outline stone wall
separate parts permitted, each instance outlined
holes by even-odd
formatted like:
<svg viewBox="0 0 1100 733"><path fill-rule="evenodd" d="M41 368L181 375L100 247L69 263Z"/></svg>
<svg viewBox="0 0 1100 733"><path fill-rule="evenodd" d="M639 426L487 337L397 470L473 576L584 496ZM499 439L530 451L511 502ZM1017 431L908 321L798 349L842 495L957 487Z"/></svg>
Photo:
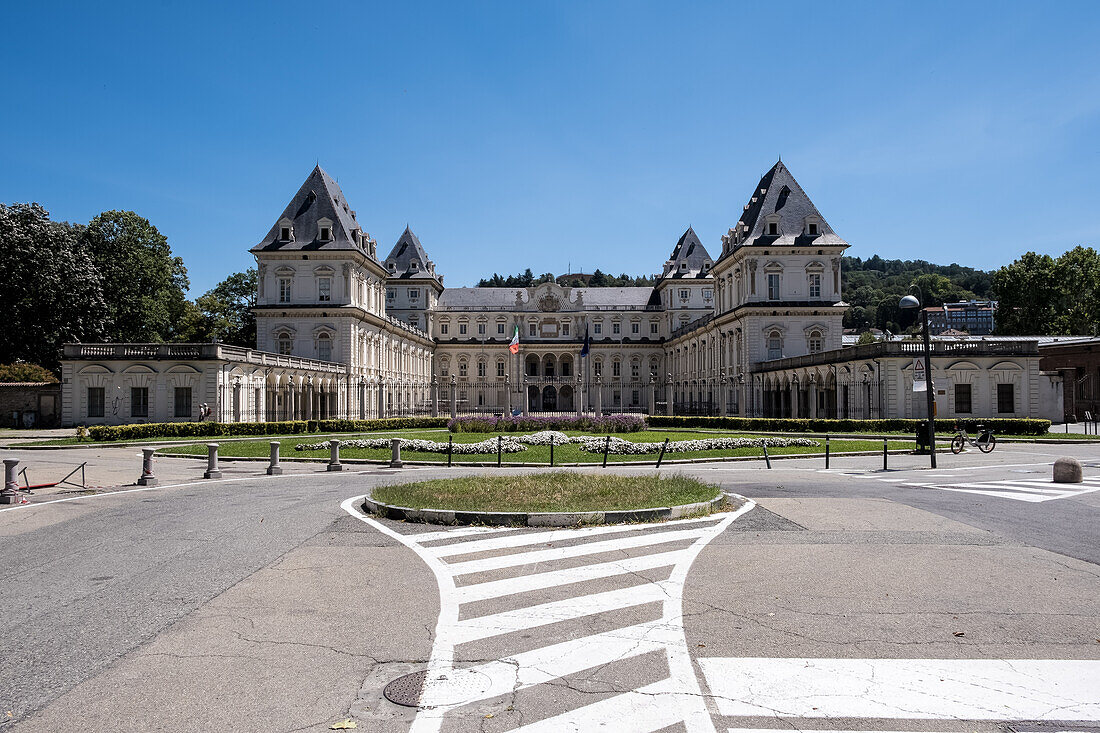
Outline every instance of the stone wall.
<svg viewBox="0 0 1100 733"><path fill-rule="evenodd" d="M46 428L59 426L61 417L61 385L57 383L34 383L0 383L0 426L18 428L42 427Z"/></svg>

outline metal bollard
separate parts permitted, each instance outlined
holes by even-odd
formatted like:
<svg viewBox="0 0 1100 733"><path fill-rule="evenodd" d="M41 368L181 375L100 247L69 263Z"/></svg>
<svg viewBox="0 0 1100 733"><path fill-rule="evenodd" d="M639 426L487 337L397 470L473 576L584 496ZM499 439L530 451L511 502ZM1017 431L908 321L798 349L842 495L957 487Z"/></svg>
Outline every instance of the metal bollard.
<svg viewBox="0 0 1100 733"><path fill-rule="evenodd" d="M0 504L16 504L20 502L18 495L18 485L16 479L16 467L19 463L18 459L4 459L5 472L4 485L0 493Z"/></svg>
<svg viewBox="0 0 1100 733"><path fill-rule="evenodd" d="M830 468L830 440L827 434L825 437L825 468L828 469Z"/></svg>
<svg viewBox="0 0 1100 733"><path fill-rule="evenodd" d="M497 457L497 467L501 467L502 459L502 436L498 436Z"/></svg>
<svg viewBox="0 0 1100 733"><path fill-rule="evenodd" d="M666 438L663 444L659 455L656 463L656 467L659 468L663 459L665 453L669 442L669 438Z"/></svg>
<svg viewBox="0 0 1100 733"><path fill-rule="evenodd" d="M153 460L154 448L142 448L143 455L142 472L140 479L138 479L137 484L143 486L155 486L158 482L153 473Z"/></svg>
<svg viewBox="0 0 1100 733"><path fill-rule="evenodd" d="M448 467L452 467L453 435L449 435L448 438L447 464Z"/></svg>
<svg viewBox="0 0 1100 733"><path fill-rule="evenodd" d="M218 462L218 451L219 445L216 443L207 444L208 452L208 469L204 474L204 478L209 479L218 479L222 477Z"/></svg>
<svg viewBox="0 0 1100 733"><path fill-rule="evenodd" d="M404 466L401 459L401 439L397 438L393 438L391 441L391 459L389 465L392 468L400 468Z"/></svg>
<svg viewBox="0 0 1100 733"><path fill-rule="evenodd" d="M767 468L770 469L772 468L769 454L768 455L766 443L762 443L763 453Z"/></svg>
<svg viewBox="0 0 1100 733"><path fill-rule="evenodd" d="M550 441L550 466L553 467L554 465L554 439L551 434Z"/></svg>
<svg viewBox="0 0 1100 733"><path fill-rule="evenodd" d="M603 460L602 467L606 468L609 449L610 443L610 435L607 435L605 443L605 447L603 455Z"/></svg>
<svg viewBox="0 0 1100 733"><path fill-rule="evenodd" d="M887 438L883 437L883 470L886 471L888 470L888 449Z"/></svg>
<svg viewBox="0 0 1100 733"><path fill-rule="evenodd" d="M337 439L332 439L329 441L330 449L330 460L326 471L342 471L344 468L340 461L339 454L341 441Z"/></svg>
<svg viewBox="0 0 1100 733"><path fill-rule="evenodd" d="M279 462L280 441L272 441L269 443L270 447L270 464L267 470L267 475L280 475L284 472Z"/></svg>

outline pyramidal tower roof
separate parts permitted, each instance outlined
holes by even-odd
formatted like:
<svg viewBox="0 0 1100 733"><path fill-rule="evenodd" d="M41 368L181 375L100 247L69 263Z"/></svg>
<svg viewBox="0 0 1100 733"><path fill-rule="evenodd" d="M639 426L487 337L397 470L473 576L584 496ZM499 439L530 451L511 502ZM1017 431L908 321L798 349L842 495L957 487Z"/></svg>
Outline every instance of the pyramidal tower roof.
<svg viewBox="0 0 1100 733"><path fill-rule="evenodd" d="M420 279L435 280L441 283L443 279L436 275L433 262L428 257L417 236L407 226L404 231L383 263L391 278L408 279Z"/></svg>
<svg viewBox="0 0 1100 733"><path fill-rule="evenodd" d="M661 278L686 278L709 277L709 270L713 260L690 225L677 242L673 250L670 258L665 264Z"/></svg>
<svg viewBox="0 0 1100 733"><path fill-rule="evenodd" d="M370 247L373 243L357 222L355 213L349 206L338 184L318 165L312 171L263 240L252 248L252 252L267 251L310 251L357 250L377 260ZM322 223L330 228L328 239L320 239ZM291 235L287 240L282 237L282 228L291 226Z"/></svg>
<svg viewBox="0 0 1100 733"><path fill-rule="evenodd" d="M831 245L848 246L846 242L835 233L781 160L762 177L750 197L736 226L723 236L723 253L742 246L778 246Z"/></svg>

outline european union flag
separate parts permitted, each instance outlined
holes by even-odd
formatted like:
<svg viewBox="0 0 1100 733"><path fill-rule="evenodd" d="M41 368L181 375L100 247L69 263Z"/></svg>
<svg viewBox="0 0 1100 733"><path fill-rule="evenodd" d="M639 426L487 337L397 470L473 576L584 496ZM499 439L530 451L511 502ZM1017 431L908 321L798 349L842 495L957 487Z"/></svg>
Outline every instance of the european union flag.
<svg viewBox="0 0 1100 733"><path fill-rule="evenodd" d="M581 358L585 357L589 354L590 346L590 340L588 328L586 325L586 332L582 348L579 355Z"/></svg>

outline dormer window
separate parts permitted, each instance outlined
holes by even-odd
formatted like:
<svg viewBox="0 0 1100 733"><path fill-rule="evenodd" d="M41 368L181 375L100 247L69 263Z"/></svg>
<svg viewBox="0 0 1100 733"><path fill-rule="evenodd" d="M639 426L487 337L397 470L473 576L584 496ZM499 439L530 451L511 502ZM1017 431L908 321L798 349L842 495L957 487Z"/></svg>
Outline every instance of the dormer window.
<svg viewBox="0 0 1100 733"><path fill-rule="evenodd" d="M330 241L332 237L331 236L331 227L321 227L320 232L319 239L322 241Z"/></svg>
<svg viewBox="0 0 1100 733"><path fill-rule="evenodd" d="M294 240L293 223L291 219L285 217L279 221L279 241L288 242Z"/></svg>
<svg viewBox="0 0 1100 733"><path fill-rule="evenodd" d="M769 236L776 236L779 234L777 222L769 222L767 225L767 232Z"/></svg>
<svg viewBox="0 0 1100 733"><path fill-rule="evenodd" d="M280 228L280 241L290 241L292 228L285 226Z"/></svg>
<svg viewBox="0 0 1100 733"><path fill-rule="evenodd" d="M808 234L812 236L817 236L819 233L819 225L816 223L810 223L808 226Z"/></svg>
<svg viewBox="0 0 1100 733"><path fill-rule="evenodd" d="M704 261L703 264L702 268L703 272L707 272L710 270L712 262L708 261Z"/></svg>
<svg viewBox="0 0 1100 733"><path fill-rule="evenodd" d="M688 269L688 264L685 262L681 262L680 265L680 270L683 271L687 271Z"/></svg>
<svg viewBox="0 0 1100 733"><path fill-rule="evenodd" d="M414 271L419 271L419 264L418 260L413 259L415 260L411 260L410 264L410 268Z"/></svg>
<svg viewBox="0 0 1100 733"><path fill-rule="evenodd" d="M332 220L327 218L318 219L318 237L319 241L332 241L333 237Z"/></svg>

